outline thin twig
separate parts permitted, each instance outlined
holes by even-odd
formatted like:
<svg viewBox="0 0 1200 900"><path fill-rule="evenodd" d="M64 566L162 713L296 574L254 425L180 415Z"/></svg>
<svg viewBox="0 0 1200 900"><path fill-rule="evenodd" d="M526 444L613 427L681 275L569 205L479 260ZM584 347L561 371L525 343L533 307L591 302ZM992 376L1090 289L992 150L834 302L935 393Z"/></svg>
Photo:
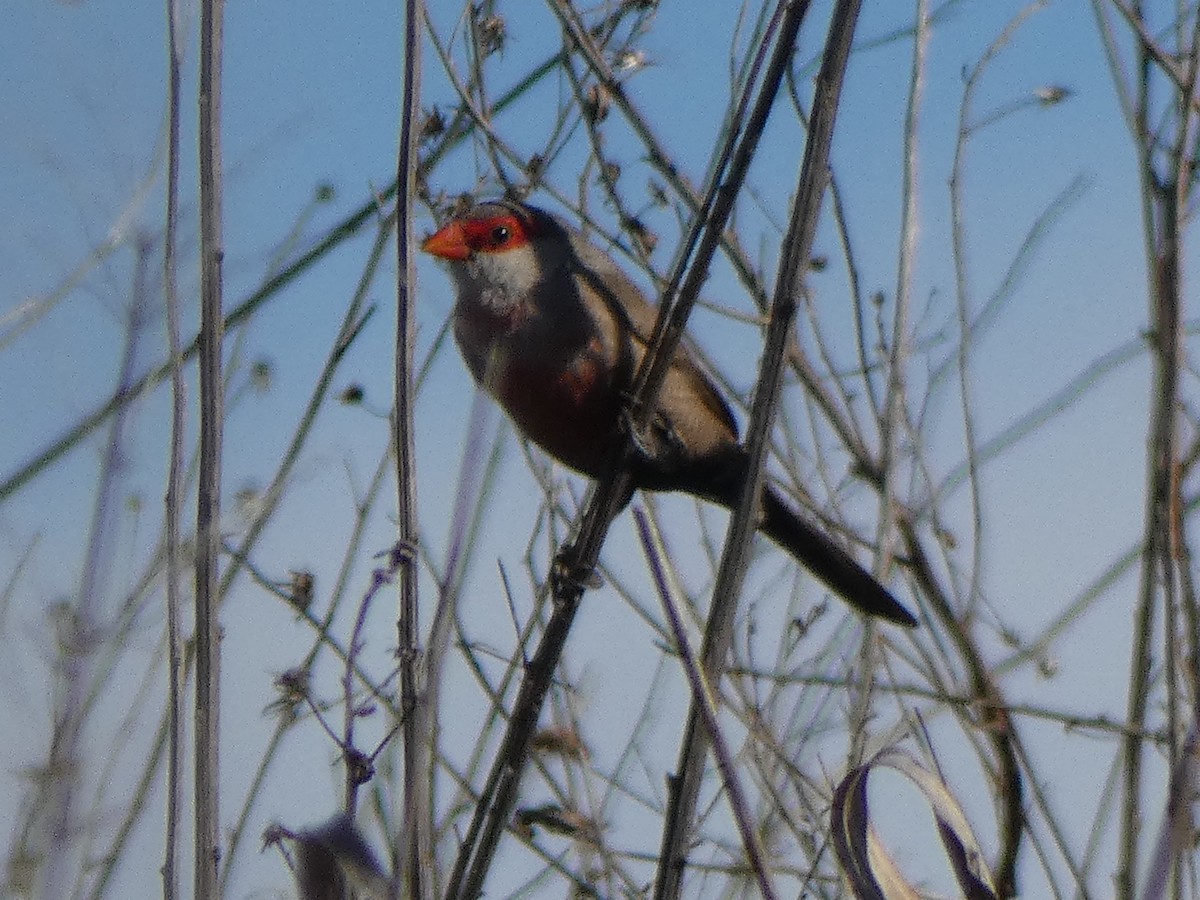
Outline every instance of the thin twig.
<svg viewBox="0 0 1200 900"><path fill-rule="evenodd" d="M220 672L219 579L222 439L224 410L223 359L222 262L224 253L222 223L221 85L223 0L201 0L199 122L201 305L201 326L199 338L200 477L197 502L195 619L194 638L196 666L195 725L195 897L199 900L217 900L220 851L219 784L219 690Z"/></svg>
<svg viewBox="0 0 1200 900"><path fill-rule="evenodd" d="M182 363L176 254L179 213L181 41L178 0L167 0L168 56L168 133L167 137L166 216L163 257L164 292L172 390L171 425L167 487L165 496L164 525L166 548L166 632L168 663L167 708L168 748L167 752L165 846L162 875L164 900L176 900L180 890L179 855L183 753L183 700L180 583L181 578L180 541L181 504L180 491L183 482L186 394Z"/></svg>
<svg viewBox="0 0 1200 900"><path fill-rule="evenodd" d="M432 712L428 706L420 655L417 580L417 515L416 508L414 351L416 332L415 263L412 238L417 179L417 151L420 129L421 50L425 19L423 0L406 0L405 11L403 96L397 165L397 246L397 329L395 345L395 392L393 422L397 470L398 512L398 538L403 551L399 560L399 616L397 625L400 678L400 704L404 739L403 808L397 856L405 897L426 900L433 898L433 751Z"/></svg>
<svg viewBox="0 0 1200 900"><path fill-rule="evenodd" d="M1151 672L1155 662L1152 644L1155 619L1163 604L1164 629L1163 666L1173 670L1178 648L1173 638L1180 535L1175 531L1172 505L1182 503L1176 483L1179 455L1179 404L1183 302L1181 230L1188 213L1188 199L1192 176L1190 154L1193 146L1194 60L1190 60L1186 77L1164 61L1165 52L1149 32L1140 3L1133 8L1112 0L1136 38L1138 62L1133 105L1133 134L1138 157L1148 278L1147 290L1153 369L1152 405L1150 410L1142 565L1134 627L1127 715L1128 723L1134 730L1143 726L1150 702ZM1144 742L1132 734L1125 741L1117 895L1133 896L1144 811L1142 785ZM1171 83L1171 99L1163 111L1162 136L1149 125L1154 108L1155 71L1164 71ZM1168 679L1165 701L1170 716L1178 699ZM1178 53L1196 55L1200 48L1179 46ZM1167 131L1175 136L1169 147Z"/></svg>
<svg viewBox="0 0 1200 900"><path fill-rule="evenodd" d="M999 897L1011 897L1016 895L1016 866L1024 828L1023 785L1017 751L1018 732L994 673L989 668L972 635L960 620L947 594L935 577L932 562L911 520L903 515L897 522L905 553L910 558L911 570L935 619L943 625L958 657L966 667L971 689L977 697L982 711L979 716L986 724L986 733L995 757L997 792L1001 809L999 858L994 868L997 893Z"/></svg>
<svg viewBox="0 0 1200 900"><path fill-rule="evenodd" d="M688 640L678 598L680 592L672 573L667 567L668 556L660 533L642 508L636 508L634 514L643 548L692 693L693 703L700 713L708 739L722 776L722 781L746 855L763 897L772 900L775 894L769 875L769 865L764 847L755 827L749 801L738 777L734 756L720 727L714 690Z"/></svg>
<svg viewBox="0 0 1200 900"><path fill-rule="evenodd" d="M716 685L729 650L738 595L744 578L747 548L755 527L762 486L764 457L778 400L797 302L803 291L803 279L811 253L828 175L828 161L841 88L860 5L856 0L846 0L835 7L814 92L813 111L789 229L784 241L763 356L746 437L749 465L738 506L731 517L702 649L702 661L706 675ZM694 703L689 715L665 827L655 891L657 900L673 900L680 896L687 840L702 777L706 743ZM765 78L760 101L773 102L805 11L803 3L785 10L775 56Z"/></svg>
<svg viewBox="0 0 1200 900"><path fill-rule="evenodd" d="M346 542L341 566L333 587L325 614L319 619L309 610L301 611L301 618L316 632L312 646L296 668L305 673L313 671L321 651L328 647L343 666L350 660L347 649L339 645L330 634L329 629L348 594L353 566L361 557L362 544L371 512L381 493L385 477L390 472L392 456L389 437L387 448L383 450L362 499L356 505L354 526ZM222 875L221 894L226 897L229 878L249 827L255 804L293 722L288 716L280 716L279 722L261 753L259 763L247 789L235 823L230 831ZM375 688L361 667L355 667L355 675L371 688L373 698L393 715L398 715L390 696ZM265 586L266 578L261 576L247 560L244 564L255 581Z"/></svg>

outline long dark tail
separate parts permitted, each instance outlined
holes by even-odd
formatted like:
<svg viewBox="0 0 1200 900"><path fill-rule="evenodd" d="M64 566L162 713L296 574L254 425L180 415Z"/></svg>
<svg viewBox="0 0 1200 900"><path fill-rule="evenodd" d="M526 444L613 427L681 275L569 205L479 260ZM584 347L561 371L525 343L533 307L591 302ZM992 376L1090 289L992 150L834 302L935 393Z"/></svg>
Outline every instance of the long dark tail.
<svg viewBox="0 0 1200 900"><path fill-rule="evenodd" d="M763 499L763 521L759 529L804 565L811 573L861 612L911 627L919 624L908 610L846 551L796 513L771 489L766 488Z"/></svg>
<svg viewBox="0 0 1200 900"><path fill-rule="evenodd" d="M907 609L845 550L791 509L773 489L766 487L762 501L763 519L759 527L764 534L794 557L822 582L861 612L913 628L919 623ZM643 468L634 471L637 486L648 489L685 491L732 509L739 500L747 465L744 449L732 443L725 454L713 454L702 460L692 460L686 465L653 466L653 461L643 461Z"/></svg>

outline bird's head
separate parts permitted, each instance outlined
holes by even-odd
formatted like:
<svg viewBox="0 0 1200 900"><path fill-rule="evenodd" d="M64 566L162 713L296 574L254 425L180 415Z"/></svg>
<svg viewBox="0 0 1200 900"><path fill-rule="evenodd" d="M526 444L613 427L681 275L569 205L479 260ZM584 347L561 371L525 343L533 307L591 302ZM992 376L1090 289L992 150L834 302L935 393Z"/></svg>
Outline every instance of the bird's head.
<svg viewBox="0 0 1200 900"><path fill-rule="evenodd" d="M422 243L423 250L446 261L459 290L460 302L480 302L493 309L504 310L529 302L535 288L552 274L561 270L571 247L566 231L551 215L534 207L511 201L492 201L479 204L450 220Z"/></svg>

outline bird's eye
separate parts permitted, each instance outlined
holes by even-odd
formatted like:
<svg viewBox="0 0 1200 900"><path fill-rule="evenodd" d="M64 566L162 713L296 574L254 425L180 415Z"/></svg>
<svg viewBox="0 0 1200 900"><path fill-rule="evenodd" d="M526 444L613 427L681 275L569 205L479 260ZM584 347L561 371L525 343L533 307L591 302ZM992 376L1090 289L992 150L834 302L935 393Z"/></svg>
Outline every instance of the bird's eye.
<svg viewBox="0 0 1200 900"><path fill-rule="evenodd" d="M510 237L510 231L508 227L503 225L498 225L493 228L490 234L491 240L494 245L501 245L507 242Z"/></svg>

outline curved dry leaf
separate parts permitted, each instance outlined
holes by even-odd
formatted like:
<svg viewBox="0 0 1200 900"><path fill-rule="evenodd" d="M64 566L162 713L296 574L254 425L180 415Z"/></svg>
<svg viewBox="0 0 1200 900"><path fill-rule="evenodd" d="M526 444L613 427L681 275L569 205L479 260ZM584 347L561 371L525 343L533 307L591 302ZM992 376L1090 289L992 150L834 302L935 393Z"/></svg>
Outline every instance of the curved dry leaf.
<svg viewBox="0 0 1200 900"><path fill-rule="evenodd" d="M963 895L970 900L996 900L995 888L981 849L970 828L959 804L940 779L905 753L895 750L885 750L863 765L852 769L836 787L831 812L835 853L855 895L862 900L890 900L920 896L904 879L870 826L867 793L868 776L874 767L885 766L903 774L924 794L934 815L939 835Z"/></svg>

